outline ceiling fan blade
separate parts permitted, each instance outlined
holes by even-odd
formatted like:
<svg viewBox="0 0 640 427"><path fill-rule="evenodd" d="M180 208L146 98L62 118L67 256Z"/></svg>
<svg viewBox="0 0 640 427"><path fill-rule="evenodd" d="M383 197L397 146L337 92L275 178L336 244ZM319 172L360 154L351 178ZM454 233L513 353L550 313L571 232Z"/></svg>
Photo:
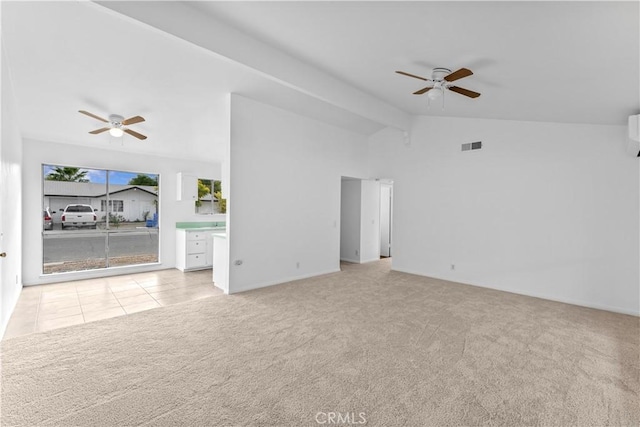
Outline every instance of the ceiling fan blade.
<svg viewBox="0 0 640 427"><path fill-rule="evenodd" d="M91 134L98 134L109 130L111 128L109 127L104 127L106 128L102 128L92 131L88 132Z"/></svg>
<svg viewBox="0 0 640 427"><path fill-rule="evenodd" d="M144 122L145 120L143 117L139 116L135 116L122 121L122 125L128 125Z"/></svg>
<svg viewBox="0 0 640 427"><path fill-rule="evenodd" d="M79 112L93 118L106 123L109 123L109 121L105 119L93 114L83 110L79 110Z"/></svg>
<svg viewBox="0 0 640 427"><path fill-rule="evenodd" d="M444 77L444 80L451 82L471 75L474 73L470 70L465 68L462 68Z"/></svg>
<svg viewBox="0 0 640 427"><path fill-rule="evenodd" d="M124 132L129 134L141 140L144 140L148 138L146 136L132 130L128 129L123 129Z"/></svg>
<svg viewBox="0 0 640 427"><path fill-rule="evenodd" d="M425 93L434 88L430 86L428 87L426 87L413 93L415 95L420 95Z"/></svg>
<svg viewBox="0 0 640 427"><path fill-rule="evenodd" d="M419 79L426 81L429 81L429 79L425 78L415 75L401 71L396 71L396 73L411 77Z"/></svg>
<svg viewBox="0 0 640 427"><path fill-rule="evenodd" d="M470 90L455 86L452 86L448 88L450 90L471 98L476 98L480 96L482 94Z"/></svg>

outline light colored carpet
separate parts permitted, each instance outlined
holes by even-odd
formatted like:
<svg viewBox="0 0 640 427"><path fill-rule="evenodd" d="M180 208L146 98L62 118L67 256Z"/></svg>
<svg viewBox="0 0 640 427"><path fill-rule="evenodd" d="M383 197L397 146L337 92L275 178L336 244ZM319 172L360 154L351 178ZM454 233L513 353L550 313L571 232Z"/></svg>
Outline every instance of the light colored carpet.
<svg viewBox="0 0 640 427"><path fill-rule="evenodd" d="M639 318L632 317L389 271L390 259L366 265L348 265L343 272L227 297L215 297L150 311L9 340L2 342L2 425L111 426L146 425L171 426L202 426L245 425L277 426L328 425L329 412L340 413L333 421L367 421L367 425L443 426L478 425L636 426L639 422Z"/></svg>

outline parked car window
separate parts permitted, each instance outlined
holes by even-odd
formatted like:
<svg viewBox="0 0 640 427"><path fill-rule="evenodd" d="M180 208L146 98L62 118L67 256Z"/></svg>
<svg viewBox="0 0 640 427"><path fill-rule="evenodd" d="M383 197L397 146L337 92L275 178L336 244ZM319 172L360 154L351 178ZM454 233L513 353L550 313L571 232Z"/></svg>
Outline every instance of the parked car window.
<svg viewBox="0 0 640 427"><path fill-rule="evenodd" d="M92 208L90 206L82 205L71 205L66 208L65 212L93 212Z"/></svg>

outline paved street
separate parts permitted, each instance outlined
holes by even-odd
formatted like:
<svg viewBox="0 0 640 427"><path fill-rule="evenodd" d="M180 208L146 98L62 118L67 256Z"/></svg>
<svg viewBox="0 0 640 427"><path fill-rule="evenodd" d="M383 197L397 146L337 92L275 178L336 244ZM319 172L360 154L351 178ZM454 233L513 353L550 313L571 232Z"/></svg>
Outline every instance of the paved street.
<svg viewBox="0 0 640 427"><path fill-rule="evenodd" d="M51 231L45 232L43 241L44 249L44 263L48 263L83 260L83 259L104 257L106 244L106 232L98 230L66 230L64 231ZM127 230L109 233L109 254L113 257L135 255L158 254L158 229L151 229Z"/></svg>

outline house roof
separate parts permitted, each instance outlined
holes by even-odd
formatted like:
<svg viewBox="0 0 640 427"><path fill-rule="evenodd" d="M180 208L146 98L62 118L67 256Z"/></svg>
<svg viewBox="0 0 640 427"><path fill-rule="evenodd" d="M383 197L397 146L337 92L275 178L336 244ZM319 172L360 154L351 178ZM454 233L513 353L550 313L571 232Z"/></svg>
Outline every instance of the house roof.
<svg viewBox="0 0 640 427"><path fill-rule="evenodd" d="M106 187L104 183L86 183L76 182L56 181L44 180L44 196L57 196L61 197L68 196L93 197L99 197L106 196ZM110 184L110 194L115 194L130 190L140 190L155 196L157 195L156 187L152 186L130 185Z"/></svg>

